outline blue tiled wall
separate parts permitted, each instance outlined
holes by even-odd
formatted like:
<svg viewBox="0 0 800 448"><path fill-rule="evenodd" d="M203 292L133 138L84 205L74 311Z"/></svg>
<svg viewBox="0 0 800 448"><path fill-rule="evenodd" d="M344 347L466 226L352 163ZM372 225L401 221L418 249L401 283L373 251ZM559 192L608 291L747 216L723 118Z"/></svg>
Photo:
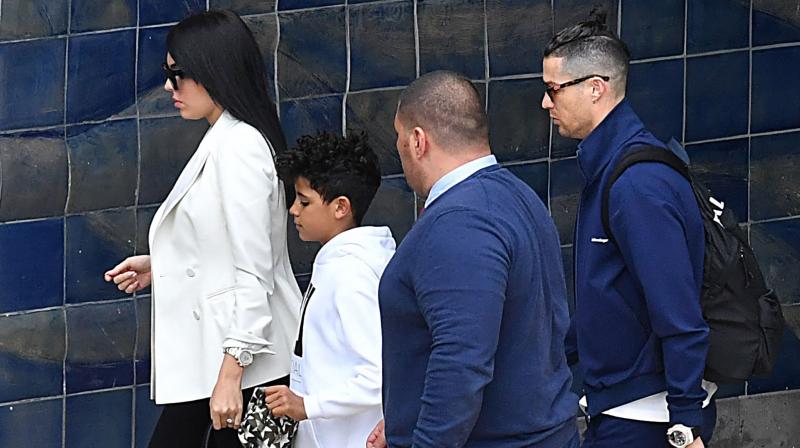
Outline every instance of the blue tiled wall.
<svg viewBox="0 0 800 448"><path fill-rule="evenodd" d="M492 147L500 160L535 190L551 210L562 239L564 266L571 267L573 226L580 183L575 156L576 142L560 137L539 105L543 91L541 83L541 50L555 30L586 16L590 4L602 3L633 53L628 96L651 129L663 139L673 136L686 144L697 174L735 210L745 225L766 273L791 314L800 310L800 89L800 0L403 0L4 0L0 6L0 371L0 446L144 447L160 410L148 400L150 296L126 296L102 281L102 272L127 255L146 253L148 224L208 126L179 119L164 91L161 70L168 28L189 13L210 7L231 8L244 15L261 45L288 140L316 130L367 129L379 155L385 178L366 222L389 224L400 239L413 226L418 200L405 182L394 146L393 113L400 90L419 74L441 68L461 71L476 81L490 115ZM787 330L782 355L773 376L723 390L726 396L800 388L800 342ZM289 244L298 283L305 286L318 245L301 242L292 229Z"/></svg>

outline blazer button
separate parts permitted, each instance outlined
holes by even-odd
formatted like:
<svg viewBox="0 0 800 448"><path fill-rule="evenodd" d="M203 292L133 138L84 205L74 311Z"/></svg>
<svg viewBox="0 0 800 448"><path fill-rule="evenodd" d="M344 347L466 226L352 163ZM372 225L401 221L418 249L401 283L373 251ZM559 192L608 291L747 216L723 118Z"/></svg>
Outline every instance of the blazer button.
<svg viewBox="0 0 800 448"><path fill-rule="evenodd" d="M200 319L200 315L198 310L197 309L193 309L192 313L193 313L194 318L199 321Z"/></svg>
<svg viewBox="0 0 800 448"><path fill-rule="evenodd" d="M195 272L191 269L190 268L186 270L186 275L191 278L195 276Z"/></svg>

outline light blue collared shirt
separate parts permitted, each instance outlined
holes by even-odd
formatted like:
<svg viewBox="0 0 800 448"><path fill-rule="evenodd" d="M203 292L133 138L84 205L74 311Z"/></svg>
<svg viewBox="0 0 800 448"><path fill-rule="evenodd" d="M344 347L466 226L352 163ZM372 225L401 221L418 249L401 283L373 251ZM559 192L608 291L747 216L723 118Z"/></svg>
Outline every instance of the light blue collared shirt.
<svg viewBox="0 0 800 448"><path fill-rule="evenodd" d="M497 161L494 155L491 154L486 156L473 160L451 171L434 183L426 200L424 207L426 208L440 196L453 187L466 179L476 172L487 167L497 164Z"/></svg>

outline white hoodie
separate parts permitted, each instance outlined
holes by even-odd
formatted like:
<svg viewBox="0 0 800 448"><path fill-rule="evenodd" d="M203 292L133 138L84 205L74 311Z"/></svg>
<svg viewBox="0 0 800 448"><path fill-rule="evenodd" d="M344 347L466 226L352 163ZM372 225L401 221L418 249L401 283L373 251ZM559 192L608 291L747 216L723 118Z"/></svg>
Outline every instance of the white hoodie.
<svg viewBox="0 0 800 448"><path fill-rule="evenodd" d="M291 377L291 389L303 398L308 419L300 423L294 444L294 448L363 448L370 432L382 417L381 402L381 333L378 294L379 281L385 267L395 252L395 242L388 227L356 227L335 236L321 248L315 259L311 281L301 309L301 342L295 349Z"/></svg>

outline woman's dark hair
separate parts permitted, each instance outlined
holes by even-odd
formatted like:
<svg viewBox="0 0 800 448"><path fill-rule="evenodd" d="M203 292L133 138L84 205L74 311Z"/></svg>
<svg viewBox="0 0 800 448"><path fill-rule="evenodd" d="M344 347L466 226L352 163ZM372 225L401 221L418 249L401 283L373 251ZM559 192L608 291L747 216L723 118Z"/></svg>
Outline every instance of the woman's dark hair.
<svg viewBox="0 0 800 448"><path fill-rule="evenodd" d="M277 114L276 108L269 94L267 72L258 46L250 30L237 14L225 10L212 10L189 16L171 29L167 37L167 48L169 53L186 76L202 85L214 101L236 118L258 129L270 143L278 155L286 150L286 142Z"/></svg>
<svg viewBox="0 0 800 448"><path fill-rule="evenodd" d="M329 203L339 196L345 196L350 200L356 226L360 225L381 183L381 175L378 158L369 145L365 133L351 133L346 137L325 132L321 132L314 135L306 135L299 138L295 147L276 157L276 166L279 178L286 184L292 184L299 177L306 178L314 190L319 193L325 203Z"/></svg>

